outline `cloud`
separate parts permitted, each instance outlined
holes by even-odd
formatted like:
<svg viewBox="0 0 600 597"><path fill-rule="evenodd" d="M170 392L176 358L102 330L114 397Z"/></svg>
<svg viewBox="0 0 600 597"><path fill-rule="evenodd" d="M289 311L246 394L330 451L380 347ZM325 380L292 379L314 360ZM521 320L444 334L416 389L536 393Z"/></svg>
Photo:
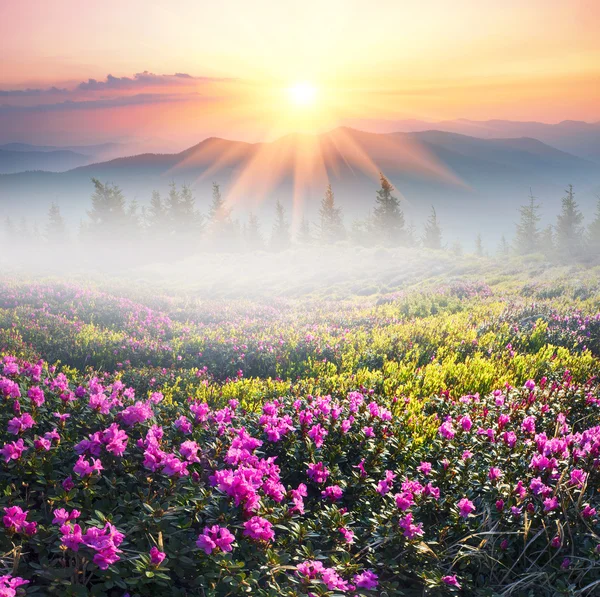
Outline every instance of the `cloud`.
<svg viewBox="0 0 600 597"><path fill-rule="evenodd" d="M13 90L0 90L0 97L31 97L47 95L65 94L70 92L66 89L53 86L46 89L36 88L32 88Z"/></svg>
<svg viewBox="0 0 600 597"><path fill-rule="evenodd" d="M227 80L228 79L209 77L195 77L186 73L180 73L161 75L157 75L147 71L141 73L137 73L132 77L118 77L108 74L106 80L102 81L91 79L78 85L77 89L83 91L112 90L126 90L150 87L163 86L180 86L188 83L199 82L215 82Z"/></svg>
<svg viewBox="0 0 600 597"><path fill-rule="evenodd" d="M50 104L39 104L31 106L20 106L5 104L0 105L0 114L12 112L48 112L81 110L111 108L139 105L144 105L160 103L195 101L210 102L217 98L202 95L197 93L175 94L156 94L144 93L140 94L103 99L78 101L68 100L62 102Z"/></svg>

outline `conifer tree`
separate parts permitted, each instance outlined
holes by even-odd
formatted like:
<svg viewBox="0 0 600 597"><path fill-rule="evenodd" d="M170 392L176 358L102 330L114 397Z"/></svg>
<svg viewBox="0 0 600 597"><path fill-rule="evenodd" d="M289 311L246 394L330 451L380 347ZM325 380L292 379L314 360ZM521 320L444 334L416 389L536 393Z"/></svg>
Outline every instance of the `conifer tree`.
<svg viewBox="0 0 600 597"><path fill-rule="evenodd" d="M47 222L45 228L45 236L48 243L54 246L57 246L65 243L67 234L66 226L61 214L59 206L54 202L52 202L49 208Z"/></svg>
<svg viewBox="0 0 600 597"><path fill-rule="evenodd" d="M524 255L536 252L539 248L539 240L540 232L538 226L540 219L539 213L541 205L536 203L536 199L530 189L529 201L527 204L520 207L520 220L516 228L515 247L518 254Z"/></svg>
<svg viewBox="0 0 600 597"><path fill-rule="evenodd" d="M105 235L108 237L118 237L126 232L128 221L126 209L126 201L120 188L116 185L108 183L104 184L95 178L91 178L95 189L91 199L92 204L91 208L88 212L88 216L91 221L91 228L90 232L95 235Z"/></svg>
<svg viewBox="0 0 600 597"><path fill-rule="evenodd" d="M539 247L541 251L546 257L550 259L554 257L556 249L555 244L555 236L554 231L552 225L549 225L541 231L539 241Z"/></svg>
<svg viewBox="0 0 600 597"><path fill-rule="evenodd" d="M271 243L271 249L275 251L281 251L290 247L290 236L289 225L287 221L284 208L279 200L277 200L275 208L275 219L272 232Z"/></svg>
<svg viewBox="0 0 600 597"><path fill-rule="evenodd" d="M583 216L574 197L573 186L569 185L566 191L566 196L562 198L562 209L557 218L556 229L556 247L560 258L564 260L568 260L580 255L584 245L584 239Z"/></svg>
<svg viewBox="0 0 600 597"><path fill-rule="evenodd" d="M264 248L264 240L261 232L259 220L255 214L251 212L248 217L248 221L244 229L244 236L246 244L249 250L259 250Z"/></svg>
<svg viewBox="0 0 600 597"><path fill-rule="evenodd" d="M404 228L405 224L404 215L401 209L399 199L393 195L394 187L382 173L380 173L380 188L377 192L376 203L373 213L373 221L374 233L380 235L386 244L395 245L401 244L405 241L404 234Z"/></svg>
<svg viewBox="0 0 600 597"><path fill-rule="evenodd" d="M431 213L426 223L423 240L423 247L439 251L442 247L442 232L438 222L437 215L434 207L432 205L431 209Z"/></svg>
<svg viewBox="0 0 600 597"><path fill-rule="evenodd" d="M297 234L297 240L299 244L304 245L308 245L312 243L312 236L310 226L310 222L304 215L299 227Z"/></svg>
<svg viewBox="0 0 600 597"><path fill-rule="evenodd" d="M475 245L475 251L477 256L479 257L483 257L484 255L484 251L482 238L481 233L478 233L476 238Z"/></svg>
<svg viewBox="0 0 600 597"><path fill-rule="evenodd" d="M321 241L327 243L334 242L341 240L345 237L345 232L340 208L335 205L335 199L331 184L329 184L326 190L325 195L321 202L320 213L320 225Z"/></svg>
<svg viewBox="0 0 600 597"><path fill-rule="evenodd" d="M510 252L510 248L509 244L506 239L505 235L502 235L499 245L498 250L498 255L504 257L508 256Z"/></svg>

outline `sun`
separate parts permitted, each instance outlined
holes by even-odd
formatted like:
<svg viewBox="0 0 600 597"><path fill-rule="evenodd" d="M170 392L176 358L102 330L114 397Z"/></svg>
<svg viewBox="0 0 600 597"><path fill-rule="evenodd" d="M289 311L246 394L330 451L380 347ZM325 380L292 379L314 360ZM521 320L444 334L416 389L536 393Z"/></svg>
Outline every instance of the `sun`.
<svg viewBox="0 0 600 597"><path fill-rule="evenodd" d="M318 93L317 87L312 83L304 81L305 82L298 82L288 87L287 91L290 102L294 105L300 107L309 107L314 105L316 101Z"/></svg>

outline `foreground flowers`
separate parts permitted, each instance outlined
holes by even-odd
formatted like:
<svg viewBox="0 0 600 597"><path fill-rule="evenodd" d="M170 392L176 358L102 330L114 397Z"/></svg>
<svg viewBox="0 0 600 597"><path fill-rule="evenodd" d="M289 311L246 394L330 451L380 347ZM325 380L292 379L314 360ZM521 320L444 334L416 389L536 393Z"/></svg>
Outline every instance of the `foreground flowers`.
<svg viewBox="0 0 600 597"><path fill-rule="evenodd" d="M526 549L525 534L529 536L547 574L593 578L595 567L583 571L577 562L600 564L600 554L589 538L598 528L600 438L598 385L574 383L570 376L479 395L433 397L419 405L390 401L365 388L337 395L302 395L297 391L266 402L250 413L239 399L225 397L214 407L196 397L178 403L152 386L145 395L110 375L72 381L47 367L16 360L10 378L0 376L2 429L0 474L12 490L2 497L3 521L0 538L7 553L15 544L23 553L19 574L27 576L30 553L47 559L49 574L86 574L90 585L125 580L141 594L164 593L173 582L183 583L191 595L201 582L225 595L244 574L234 591L259 590L266 582L298 595L354 594L382 591L394 594L397 574L402 574L439 591L470 590L479 583L479 568L469 563L470 554L481 552L501 563L516 562ZM25 403L30 387L43 387L44 402L36 390ZM493 527L494 541L481 541L486 536ZM454 567L458 553L465 566ZM385 405L396 404L394 415Z"/></svg>

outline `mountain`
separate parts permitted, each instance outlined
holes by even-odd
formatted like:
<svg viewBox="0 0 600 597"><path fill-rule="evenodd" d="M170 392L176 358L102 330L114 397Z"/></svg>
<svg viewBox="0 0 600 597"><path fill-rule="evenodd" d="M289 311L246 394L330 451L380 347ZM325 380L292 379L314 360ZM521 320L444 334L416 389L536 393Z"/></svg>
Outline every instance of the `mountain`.
<svg viewBox="0 0 600 597"><path fill-rule="evenodd" d="M6 174L36 170L41 170L57 172L63 172L88 163L90 162L90 157L83 154L68 150L29 151L27 150L8 150L0 148L0 174Z"/></svg>
<svg viewBox="0 0 600 597"><path fill-rule="evenodd" d="M49 152L61 150L71 151L89 156L101 156L121 151L123 145L119 143L107 143L92 145L55 146L41 145L35 145L24 143L15 143L0 144L0 150L27 152L33 151L40 152Z"/></svg>
<svg viewBox="0 0 600 597"><path fill-rule="evenodd" d="M600 122L591 123L568 120L555 124L501 120L476 121L466 119L448 120L436 122L428 122L417 120L403 120L351 119L348 124L378 133L401 132L420 132L434 129L439 131L452 132L480 138L509 138L532 137L553 147L580 157L600 163Z"/></svg>
<svg viewBox="0 0 600 597"><path fill-rule="evenodd" d="M469 240L481 231L492 243L503 233L512 233L518 206L526 200L530 186L544 204L546 219L555 218L566 184L573 183L582 208L591 214L595 194L600 188L600 169L593 163L532 138L499 138L487 139L436 130L418 132L379 134L342 127L321 135L289 135L272 142L254 144L211 138L177 154L143 154L79 167L64 173L33 172L0 176L0 204L4 213L19 210L44 214L50 201L57 201L66 216L75 222L84 216L89 204L92 177L120 185L128 198L147 205L153 188L165 193L171 180L193 186L201 211L206 212L210 199L212 181L218 182L238 217L244 220L249 210L255 211L265 220L272 216L274 199L279 198L286 205L291 219L296 222L304 215L316 222L320 199L329 180L349 224L354 218L364 218L373 207L380 171L384 172L396 187L408 221L421 225L431 206L435 206L447 239L464 238Z"/></svg>

